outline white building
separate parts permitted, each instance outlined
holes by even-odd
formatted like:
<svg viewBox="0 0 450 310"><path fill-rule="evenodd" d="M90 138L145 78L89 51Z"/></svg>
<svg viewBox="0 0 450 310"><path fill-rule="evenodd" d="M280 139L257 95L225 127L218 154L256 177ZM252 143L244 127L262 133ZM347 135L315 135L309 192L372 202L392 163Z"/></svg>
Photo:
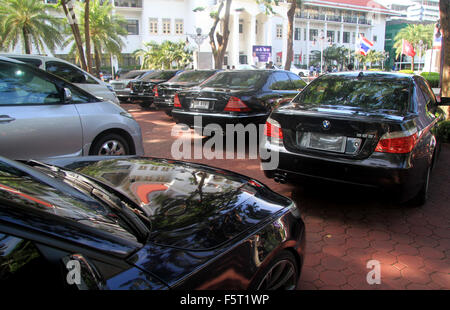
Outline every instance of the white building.
<svg viewBox="0 0 450 310"><path fill-rule="evenodd" d="M359 34L363 35L374 43L374 49L381 52L384 48L386 18L398 14L372 0L304 0L302 7L297 9L294 30L294 63L309 66L311 51L325 49L328 45L336 44L355 49ZM155 41L160 43L166 40L185 41L189 34L194 34L199 27L203 34L207 34L212 24L210 13L217 9L217 0L112 0L114 4L114 12L121 15L128 21L127 28L129 34L126 37L120 67L136 65L136 60L131 53L143 47L145 42ZM255 64L253 53L253 45L271 46L272 52L272 60L279 65L284 64L287 50L287 34L288 28L287 11L290 4L281 0L279 6L274 6L274 14L267 15L264 7L257 4L255 0L232 0L230 21L230 38L224 65ZM200 47L201 55L204 59L200 62L212 66L212 52L208 37ZM63 55L68 53L69 48L55 51L55 55ZM189 38L193 50L198 51L198 46ZM200 7L204 10L193 11ZM50 2L55 0L44 0Z"/></svg>
<svg viewBox="0 0 450 310"><path fill-rule="evenodd" d="M399 17L392 17L395 19L397 18L411 20L409 21L432 22L436 22L440 17L439 4L439 0L377 0L377 2L398 13L399 13Z"/></svg>

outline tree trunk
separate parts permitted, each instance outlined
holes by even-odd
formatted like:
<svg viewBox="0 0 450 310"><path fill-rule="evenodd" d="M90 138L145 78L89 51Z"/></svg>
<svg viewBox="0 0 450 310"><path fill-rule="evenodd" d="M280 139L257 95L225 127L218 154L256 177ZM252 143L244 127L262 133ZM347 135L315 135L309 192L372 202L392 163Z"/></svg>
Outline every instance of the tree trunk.
<svg viewBox="0 0 450 310"><path fill-rule="evenodd" d="M78 24L76 20L76 16L73 7L72 3L68 7L67 2L68 4L67 0L61 0L61 3L65 14L68 20L72 30L77 48L82 69L87 71L87 67L83 48L83 44ZM69 0L70 3L73 0Z"/></svg>
<svg viewBox="0 0 450 310"><path fill-rule="evenodd" d="M441 94L440 92L441 97L450 97L450 5L449 1L444 1L440 0L440 26L442 38L441 59L441 72L440 76ZM450 106L447 109L447 119L450 120Z"/></svg>
<svg viewBox="0 0 450 310"><path fill-rule="evenodd" d="M100 53L101 53L100 49L96 43L94 41L94 45L95 63L95 73L97 77L100 77L101 59Z"/></svg>
<svg viewBox="0 0 450 310"><path fill-rule="evenodd" d="M87 62L87 71L92 74L92 62L90 32L90 25L89 21L90 7L90 0L85 0L84 24L85 28L85 51Z"/></svg>
<svg viewBox="0 0 450 310"><path fill-rule="evenodd" d="M293 57L293 41L294 21L295 13L297 6L297 0L291 0L291 5L287 13L288 21L287 45L286 61L284 69L288 71L290 70Z"/></svg>
<svg viewBox="0 0 450 310"><path fill-rule="evenodd" d="M209 33L210 43L212 50L215 64L214 65L216 69L222 69L223 65L223 62L228 43L230 31L229 30L229 24L230 12L231 4L232 0L223 0L220 4L212 26ZM217 26L220 21L220 12L222 11L224 4L226 1L226 6L224 19L223 23L222 34L216 32Z"/></svg>
<svg viewBox="0 0 450 310"><path fill-rule="evenodd" d="M31 46L30 37L28 33L27 29L23 28L22 31L23 35L23 39L25 52L27 54L31 54Z"/></svg>

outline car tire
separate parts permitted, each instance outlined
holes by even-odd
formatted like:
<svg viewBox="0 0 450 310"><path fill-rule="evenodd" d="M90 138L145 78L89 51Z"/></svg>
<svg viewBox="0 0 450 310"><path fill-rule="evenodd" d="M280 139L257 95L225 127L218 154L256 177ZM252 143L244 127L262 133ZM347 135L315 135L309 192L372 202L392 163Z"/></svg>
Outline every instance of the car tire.
<svg viewBox="0 0 450 310"><path fill-rule="evenodd" d="M130 155L130 147L127 141L123 137L119 135L114 133L110 133L100 137L99 139L95 141L90 150L89 155L107 156L111 156Z"/></svg>
<svg viewBox="0 0 450 310"><path fill-rule="evenodd" d="M249 288L252 290L296 290L299 278L299 268L297 261L292 253L286 250L284 250L275 256L268 265L259 271Z"/></svg>

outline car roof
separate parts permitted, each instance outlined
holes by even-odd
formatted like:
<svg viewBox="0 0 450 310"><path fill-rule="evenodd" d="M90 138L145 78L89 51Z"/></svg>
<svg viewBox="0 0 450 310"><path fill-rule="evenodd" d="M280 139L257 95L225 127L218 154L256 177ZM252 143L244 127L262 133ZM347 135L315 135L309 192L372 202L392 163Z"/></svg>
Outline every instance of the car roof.
<svg viewBox="0 0 450 310"><path fill-rule="evenodd" d="M0 53L0 60L7 62L16 63L22 64L24 63L15 59L3 56Z"/></svg>
<svg viewBox="0 0 450 310"><path fill-rule="evenodd" d="M412 79L414 75L412 74L402 73L396 72L374 71L343 71L345 72L341 72L329 73L325 75L328 76L335 76L356 77L360 76L369 77L381 77L389 79L389 78L394 79Z"/></svg>

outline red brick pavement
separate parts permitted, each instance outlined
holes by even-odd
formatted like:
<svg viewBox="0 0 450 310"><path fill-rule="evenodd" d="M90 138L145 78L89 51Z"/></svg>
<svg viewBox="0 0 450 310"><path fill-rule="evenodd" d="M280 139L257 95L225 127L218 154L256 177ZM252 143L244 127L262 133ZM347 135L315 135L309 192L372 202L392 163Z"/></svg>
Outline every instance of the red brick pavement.
<svg viewBox="0 0 450 310"><path fill-rule="evenodd" d="M300 282L300 289L310 290L321 289L412 289L450 289L450 213L449 209L450 191L450 145L444 145L438 162L432 176L430 187L430 198L426 205L414 208L394 204L377 192L364 189L332 184L325 184L314 186L282 185L266 178L260 170L258 159L235 159L191 160L231 170L247 175L261 181L279 193L293 198L302 212L306 227L307 248L303 270ZM129 111L141 125L146 156L171 158L171 145L175 138L171 136L171 130L174 124L173 120L160 111L141 111L138 105L121 105ZM366 267L368 260L378 260L381 265L381 284L368 285L366 278L367 274L371 269Z"/></svg>

